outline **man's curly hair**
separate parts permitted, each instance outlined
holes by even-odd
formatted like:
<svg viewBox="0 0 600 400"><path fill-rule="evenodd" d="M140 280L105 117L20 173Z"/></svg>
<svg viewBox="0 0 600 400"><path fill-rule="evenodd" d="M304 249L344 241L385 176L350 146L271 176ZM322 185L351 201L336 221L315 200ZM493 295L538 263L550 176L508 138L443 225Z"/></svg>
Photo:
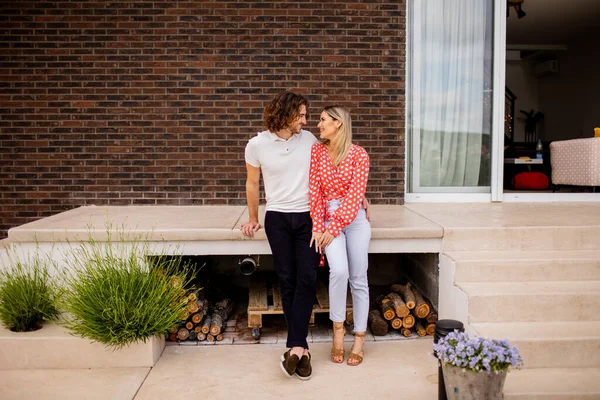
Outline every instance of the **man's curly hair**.
<svg viewBox="0 0 600 400"><path fill-rule="evenodd" d="M305 105L307 110L307 118L309 105L308 99L301 95L287 91L279 94L265 107L263 115L264 127L272 132L277 132L289 127L292 122L298 117L301 105Z"/></svg>

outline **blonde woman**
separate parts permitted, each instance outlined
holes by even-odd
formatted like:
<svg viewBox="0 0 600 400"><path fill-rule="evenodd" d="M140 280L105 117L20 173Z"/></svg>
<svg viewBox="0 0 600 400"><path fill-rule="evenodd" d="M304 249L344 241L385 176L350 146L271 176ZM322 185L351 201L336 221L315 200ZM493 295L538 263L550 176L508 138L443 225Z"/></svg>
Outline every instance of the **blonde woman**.
<svg viewBox="0 0 600 400"><path fill-rule="evenodd" d="M354 342L347 364L353 366L359 365L363 361L364 351L364 337L367 326L369 302L369 293L367 277L368 261L368 248L371 235L371 228L362 202L366 189L369 171L369 158L367 153L362 147L352 144L352 123L349 111L341 106L329 106L322 111L318 127L320 131L320 142L313 145L311 152L310 177L310 212L313 223L311 245L315 242L316 252L325 251L330 269L329 293L330 299L330 318L333 323L334 336L331 357L333 362L342 363L345 355L343 345L347 287L349 281L353 300L354 334Z"/></svg>

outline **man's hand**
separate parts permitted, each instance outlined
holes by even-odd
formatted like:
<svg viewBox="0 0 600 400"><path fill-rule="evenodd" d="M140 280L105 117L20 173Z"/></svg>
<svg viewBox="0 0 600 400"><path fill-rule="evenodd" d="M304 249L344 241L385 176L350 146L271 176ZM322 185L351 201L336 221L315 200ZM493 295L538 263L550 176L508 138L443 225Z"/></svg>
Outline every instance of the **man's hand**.
<svg viewBox="0 0 600 400"><path fill-rule="evenodd" d="M247 237L252 238L254 237L254 233L261 229L261 225L257 222L255 222L251 221L247 223L242 225L240 229L243 235Z"/></svg>
<svg viewBox="0 0 600 400"><path fill-rule="evenodd" d="M335 238L329 231L325 231L320 237L319 242L317 245L321 250L328 246L333 240Z"/></svg>
<svg viewBox="0 0 600 400"><path fill-rule="evenodd" d="M362 203L364 210L365 208L366 213L366 217L369 222L370 222L370 205L366 197L363 197Z"/></svg>
<svg viewBox="0 0 600 400"><path fill-rule="evenodd" d="M319 249L319 244L321 236L322 236L322 232L312 232L312 236L309 245L309 247L312 247L314 242L316 252L320 253L321 251L320 247Z"/></svg>

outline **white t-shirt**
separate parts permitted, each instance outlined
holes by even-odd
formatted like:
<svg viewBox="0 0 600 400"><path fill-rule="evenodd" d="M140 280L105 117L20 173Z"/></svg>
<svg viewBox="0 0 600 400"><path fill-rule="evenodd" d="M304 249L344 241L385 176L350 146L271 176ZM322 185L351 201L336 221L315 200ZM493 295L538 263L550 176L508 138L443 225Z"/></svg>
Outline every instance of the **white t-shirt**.
<svg viewBox="0 0 600 400"><path fill-rule="evenodd" d="M260 132L248 142L245 151L245 159L248 164L261 169L266 195L266 210L284 212L305 212L310 210L309 185L310 154L312 145L318 141L311 132L302 130L297 134L293 135L290 139L285 140L268 131Z"/></svg>

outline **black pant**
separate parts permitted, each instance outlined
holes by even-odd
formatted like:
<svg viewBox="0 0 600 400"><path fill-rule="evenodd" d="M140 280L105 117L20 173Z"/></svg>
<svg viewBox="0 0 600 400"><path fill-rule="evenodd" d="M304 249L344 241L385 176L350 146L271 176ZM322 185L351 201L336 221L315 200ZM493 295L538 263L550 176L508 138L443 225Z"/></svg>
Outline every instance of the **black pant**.
<svg viewBox="0 0 600 400"><path fill-rule="evenodd" d="M309 247L310 240L312 235L312 222L309 212L291 213L268 211L265 217L265 230L274 259L274 263L280 284L283 311L288 326L287 347L301 347L308 349L307 337L310 318L316 293L315 287L320 258L314 247Z"/></svg>

